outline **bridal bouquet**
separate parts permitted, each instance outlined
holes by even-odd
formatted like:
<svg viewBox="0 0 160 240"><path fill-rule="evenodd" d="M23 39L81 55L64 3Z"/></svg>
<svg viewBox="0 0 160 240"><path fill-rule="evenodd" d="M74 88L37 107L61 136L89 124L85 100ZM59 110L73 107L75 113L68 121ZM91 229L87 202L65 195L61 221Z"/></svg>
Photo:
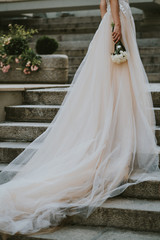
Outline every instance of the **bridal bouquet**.
<svg viewBox="0 0 160 240"><path fill-rule="evenodd" d="M128 55L125 48L122 43L123 42L119 41L115 44L115 49L114 53L111 54L111 58L113 62L119 64L127 61L128 57ZM113 22L112 24L112 33L114 30L114 26L115 26Z"/></svg>

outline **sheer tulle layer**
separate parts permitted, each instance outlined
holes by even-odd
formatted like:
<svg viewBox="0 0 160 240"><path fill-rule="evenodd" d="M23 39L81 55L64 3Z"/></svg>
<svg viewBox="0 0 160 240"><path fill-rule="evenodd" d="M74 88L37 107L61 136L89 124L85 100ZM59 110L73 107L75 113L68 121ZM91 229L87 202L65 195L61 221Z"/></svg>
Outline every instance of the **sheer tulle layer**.
<svg viewBox="0 0 160 240"><path fill-rule="evenodd" d="M59 111L47 130L31 144L12 162L6 167L0 175L0 231L12 234L19 233L27 234L36 232L43 228L58 225L60 221L69 215L78 214L88 217L93 211L97 207L109 198L118 195L129 186L152 178L151 172L159 171L158 164L158 149L154 131L155 121L151 96L147 89L148 80L142 64L140 58L137 46L133 19L126 1L121 7L122 39L129 54L128 62L118 65L112 63L110 55L114 48L111 35L111 16L109 8L91 42L88 51L77 72ZM140 173L134 183L128 181L131 175Z"/></svg>

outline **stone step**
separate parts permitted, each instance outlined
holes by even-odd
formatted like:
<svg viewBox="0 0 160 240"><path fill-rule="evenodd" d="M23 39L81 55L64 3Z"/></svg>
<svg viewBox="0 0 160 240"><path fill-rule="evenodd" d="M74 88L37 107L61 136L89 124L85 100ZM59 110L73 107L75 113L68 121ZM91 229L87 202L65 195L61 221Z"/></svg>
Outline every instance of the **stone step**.
<svg viewBox="0 0 160 240"><path fill-rule="evenodd" d="M60 35L49 33L51 34L47 34L48 37L54 38L59 42L60 46L62 45L64 46L69 44L69 45L73 44L71 45L77 44L73 42L85 41L89 43L92 39L94 35L94 33L85 33L77 34L79 33L67 34L58 34ZM160 47L160 43L159 38L143 38L141 39L137 39L137 42L140 47ZM39 34L34 36L32 39L31 43L34 43L34 47L36 42L39 37L44 36L39 33Z"/></svg>
<svg viewBox="0 0 160 240"><path fill-rule="evenodd" d="M115 198L113 199L108 199L103 205L98 208L86 219L80 216L75 216L69 217L66 221L66 223L71 224L90 226L101 226L121 228L125 229L129 229L139 231L145 231L160 232L160 200L149 200L133 199Z"/></svg>
<svg viewBox="0 0 160 240"><path fill-rule="evenodd" d="M4 123L0 123L0 141L15 141L30 142L32 141L40 135L46 130L49 125L48 123L44 123L22 122L2 122Z"/></svg>
<svg viewBox="0 0 160 240"><path fill-rule="evenodd" d="M159 192L160 188L160 174L158 173L151 173L153 174L149 174L148 173L149 177L153 176L153 179L152 180L148 180L128 187L121 195L122 197L131 198L145 199L149 199L160 200L160 196ZM130 178L129 182L134 182L136 181L139 176L140 178L140 172L139 174L135 174ZM158 152L160 153L160 151ZM160 154L158 155L160 156Z"/></svg>
<svg viewBox="0 0 160 240"><path fill-rule="evenodd" d="M71 49L66 46L65 49L60 49L60 48L55 52L58 54L65 54L70 57L84 57L87 52L87 50L88 48L81 47L80 45L75 48ZM160 47L139 47L140 54L143 55L153 55L151 56L155 55L159 55L160 53Z"/></svg>
<svg viewBox="0 0 160 240"><path fill-rule="evenodd" d="M89 41L89 43L92 39L94 35L94 33L83 33L79 34L75 33L71 34L53 34L51 33L46 35L49 36L47 37L54 38L61 44L61 42L66 42L66 44L71 42L78 41ZM39 33L40 34L36 35L32 38L32 42L36 42L39 37L44 36Z"/></svg>
<svg viewBox="0 0 160 240"><path fill-rule="evenodd" d="M156 132L157 145L159 145L160 147L160 126L158 127L156 127L155 131L156 129L155 134Z"/></svg>
<svg viewBox="0 0 160 240"><path fill-rule="evenodd" d="M160 62L160 55L156 54L158 55L142 55L141 57L143 64L147 65L148 64L159 64ZM72 66L79 66L83 59L83 57L70 57L69 60L69 67Z"/></svg>
<svg viewBox="0 0 160 240"><path fill-rule="evenodd" d="M93 37L93 34L65 34L63 35L58 35L60 36L52 35L47 35L56 39L59 43L59 50L57 51L70 50L82 49L86 48L87 49ZM153 46L159 48L160 46L160 42L159 38L145 38L143 39L137 39L137 41L139 48L150 47L152 48ZM35 38L34 37L30 43L30 47L34 49L35 49L36 41L38 37ZM154 56L158 56L158 54ZM153 54L152 56L149 57L153 57ZM66 39L65 37L66 35ZM68 35L68 39L67 37Z"/></svg>
<svg viewBox="0 0 160 240"><path fill-rule="evenodd" d="M159 64L160 62L160 55L147 55L149 56L145 55L142 55L141 57L143 64L146 64L144 65L149 64Z"/></svg>
<svg viewBox="0 0 160 240"><path fill-rule="evenodd" d="M69 89L64 87L62 88L53 88L47 89L29 90L25 91L24 96L24 102L25 104L38 105L61 105L64 98L68 90Z"/></svg>
<svg viewBox="0 0 160 240"><path fill-rule="evenodd" d="M26 122L50 122L53 120L57 113L60 108L60 106L58 105L20 105L18 106L10 106L5 108L6 112L6 119L7 121ZM159 110L158 110L155 112L159 112ZM158 116L159 117L160 113ZM159 121L159 118L158 119Z"/></svg>
<svg viewBox="0 0 160 240"><path fill-rule="evenodd" d="M18 105L16 106L9 106L5 108L6 112L6 119L7 121L26 122L50 122L53 120L60 108L60 105ZM160 108L154 108L155 112L156 120L156 124L159 125L160 125Z"/></svg>
<svg viewBox="0 0 160 240"><path fill-rule="evenodd" d="M113 228L105 227L101 227L81 226L74 225L72 226L68 225L65 226L57 228L57 230L50 233L37 234L25 236L19 234L14 236L9 237L9 240L19 240L20 238L23 240L38 240L36 239L43 240L93 240L129 240L127 239L134 240L159 240L160 238L160 233L156 232L145 232L135 231L124 229Z"/></svg>
<svg viewBox="0 0 160 240"><path fill-rule="evenodd" d="M157 64L149 64L144 65L145 69L147 73L160 73L160 64L158 64L160 62L157 62Z"/></svg>
<svg viewBox="0 0 160 240"><path fill-rule="evenodd" d="M24 142L0 142L0 163L9 163L19 155L29 144L30 143Z"/></svg>
<svg viewBox="0 0 160 240"><path fill-rule="evenodd" d="M51 88L49 89L43 89L31 90L27 90L24 94L24 103L29 105L61 105L64 98L67 92L68 88ZM150 90L152 95L154 106L156 107L160 107L160 84L149 84L148 88L149 92Z"/></svg>
<svg viewBox="0 0 160 240"><path fill-rule="evenodd" d="M148 79L150 84L151 83L160 83L160 74L158 73L147 73ZM73 78L75 74L76 73L70 73L69 71L68 78L68 82L69 84L72 83Z"/></svg>
<svg viewBox="0 0 160 240"><path fill-rule="evenodd" d="M121 195L124 198L133 197L131 198L145 199L149 199L160 200L160 196L159 192L160 186L160 174L159 173L155 173L148 175L154 178L135 185L133 185L127 188ZM8 164L18 156L29 144L28 142L0 142L0 166L5 166ZM139 175L140 174L135 174L130 178L129 182L135 182L135 181Z"/></svg>
<svg viewBox="0 0 160 240"><path fill-rule="evenodd" d="M150 83L160 83L160 74L158 73L147 73L148 78Z"/></svg>
<svg viewBox="0 0 160 240"><path fill-rule="evenodd" d="M144 64L145 71L148 73L160 73L160 64L146 64L145 66ZM79 65L72 65L70 66L69 67L69 74L75 74L75 73L77 70Z"/></svg>
<svg viewBox="0 0 160 240"><path fill-rule="evenodd" d="M158 31L147 31L149 32L141 31L143 32L138 32L136 33L136 37L140 39L147 38L160 38L160 31L156 32Z"/></svg>
<svg viewBox="0 0 160 240"><path fill-rule="evenodd" d="M6 141L16 141L31 142L45 131L49 125L48 123L27 122L2 122L4 123L0 123L0 140L1 142ZM160 145L160 127L156 126L156 131L157 145Z"/></svg>

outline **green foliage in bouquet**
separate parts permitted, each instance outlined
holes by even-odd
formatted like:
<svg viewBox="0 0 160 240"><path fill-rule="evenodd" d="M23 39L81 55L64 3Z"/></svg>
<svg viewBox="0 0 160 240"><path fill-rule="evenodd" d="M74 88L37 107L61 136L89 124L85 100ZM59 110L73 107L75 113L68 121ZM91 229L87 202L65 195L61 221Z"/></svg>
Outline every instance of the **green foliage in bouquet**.
<svg viewBox="0 0 160 240"><path fill-rule="evenodd" d="M58 42L54 39L50 38L46 36L43 36L39 38L36 43L36 50L38 54L53 54L58 48Z"/></svg>
<svg viewBox="0 0 160 240"><path fill-rule="evenodd" d="M2 34L0 38L0 66L2 70L3 73L7 73L11 67L11 63L15 62L20 65L20 66L25 74L29 74L30 70L33 71L38 71L39 67L41 63L41 57L36 55L33 50L29 49L28 41L32 38L33 34L39 32L35 29L28 29L26 30L24 26L15 24L16 25L8 24L9 30L8 34ZM29 68L23 65L26 63L31 62L31 64L30 68ZM24 69L27 68L26 72Z"/></svg>

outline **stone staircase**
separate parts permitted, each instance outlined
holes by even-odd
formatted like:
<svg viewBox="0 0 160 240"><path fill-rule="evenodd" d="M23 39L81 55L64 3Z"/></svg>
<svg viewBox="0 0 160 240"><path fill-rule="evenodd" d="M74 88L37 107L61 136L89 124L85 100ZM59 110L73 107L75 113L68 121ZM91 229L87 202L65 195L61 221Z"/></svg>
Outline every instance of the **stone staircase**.
<svg viewBox="0 0 160 240"><path fill-rule="evenodd" d="M55 232L41 235L25 236L15 236L10 238L18 240L19 238L26 239L33 239L72 240L128 240L156 240L160 239L160 176L156 175L156 180L149 181L130 187L120 196L110 199L95 211L87 220L77 216L67 218L65 222L65 226ZM40 89L28 90L24 92L23 101L23 105L13 106L6 106L6 121L0 124L0 170L9 163L24 150L26 146L43 132L47 127L58 111L65 95L68 89L68 85L61 85L61 87L55 87L48 89ZM73 17L52 19L37 19L28 21L24 20L21 23L39 27L40 35L45 34L55 37L60 43L60 47L57 53L67 54L69 57L70 70L69 71L70 83L74 74L85 54L90 41L99 23L100 17L89 17L77 18ZM158 145L160 145L160 65L160 30L158 33L156 29L160 29L160 25L156 26L145 27L145 23L142 16L134 16L136 21L138 43L142 60L148 75L150 83L149 90L152 95L156 117L156 134ZM31 44L34 48L37 35ZM136 181L134 177L131 181Z"/></svg>

